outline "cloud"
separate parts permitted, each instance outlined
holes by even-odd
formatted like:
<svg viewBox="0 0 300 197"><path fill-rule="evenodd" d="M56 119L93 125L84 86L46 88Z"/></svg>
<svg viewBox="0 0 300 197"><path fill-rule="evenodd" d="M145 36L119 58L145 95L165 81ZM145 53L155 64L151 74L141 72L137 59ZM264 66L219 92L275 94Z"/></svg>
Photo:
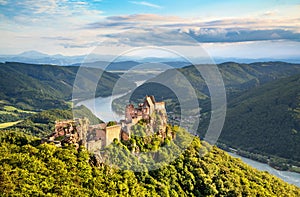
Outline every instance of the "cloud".
<svg viewBox="0 0 300 197"><path fill-rule="evenodd" d="M245 18L228 18L216 20L207 20L191 18L182 18L175 16L165 16L153 14L135 14L133 15L125 15L113 16L107 17L99 22L87 24L85 28L102 28L108 26L133 28L145 27L150 28L163 27L173 29L178 29L213 28L221 28L225 29L230 28L239 28L263 30L270 29L280 29L296 31L300 32L300 28L298 24L300 23L300 18L278 18L280 19L261 18L259 19L251 17Z"/></svg>
<svg viewBox="0 0 300 197"><path fill-rule="evenodd" d="M239 19L235 18L218 20L203 21L192 19L186 19L178 17L173 17L150 14L137 14L133 15L110 16L99 22L89 24L82 28L99 30L100 29L105 30L109 29L112 32L108 34L102 33L98 34L98 37L105 37L109 39L114 38L114 42L119 42L123 44L134 45L142 45L146 43L158 45L174 45L178 44L182 45L187 43L186 36L183 41L179 39L178 34L184 34L201 43L229 43L238 42L287 40L300 42L300 32L297 32L297 25L300 21L300 19L279 19L277 20L263 19L243 18ZM122 32L123 33L114 33L113 29L117 32L121 30L131 30L130 33Z"/></svg>
<svg viewBox="0 0 300 197"><path fill-rule="evenodd" d="M59 36L53 37L49 37L45 36L40 38L43 38L41 39L50 40L56 40L67 41L71 41L75 39L72 38Z"/></svg>
<svg viewBox="0 0 300 197"><path fill-rule="evenodd" d="M97 46L101 44L101 42L97 42L98 41L94 42L90 42L78 43L72 42L74 43L60 43L59 45L64 47L65 48L88 48Z"/></svg>
<svg viewBox="0 0 300 197"><path fill-rule="evenodd" d="M76 3L74 4L81 5L87 5L89 3L82 1L78 1L73 3Z"/></svg>
<svg viewBox="0 0 300 197"><path fill-rule="evenodd" d="M280 40L288 40L293 41L300 42L300 33L295 33L291 31L287 30L278 29L266 30L258 30L246 29L232 28L228 29L214 28L202 28L196 31L194 30L191 30L187 32L186 33L193 38L201 43L218 42L240 42L257 41Z"/></svg>
<svg viewBox="0 0 300 197"><path fill-rule="evenodd" d="M245 42L268 41L280 41L284 40L289 41L300 42L300 34L291 31L278 29L268 30L253 30L249 29L229 28L199 28L196 30L191 29L188 31L183 31L180 29L176 29L172 30L167 28L163 28L149 29L146 28L142 29L133 29L128 31L124 31L120 33L110 34L103 35L103 33L97 36L106 38L106 42L102 43L102 45L116 45L121 44L119 45L135 46L135 47L152 45L153 46L188 46L195 45L203 43L238 43Z"/></svg>
<svg viewBox="0 0 300 197"><path fill-rule="evenodd" d="M265 12L261 15L264 17L270 17L278 15L279 11L278 13L278 10L269 10Z"/></svg>
<svg viewBox="0 0 300 197"><path fill-rule="evenodd" d="M7 0L0 0L0 5L6 5L8 3Z"/></svg>
<svg viewBox="0 0 300 197"><path fill-rule="evenodd" d="M138 5L141 5L153 8L159 9L163 8L162 7L156 4L151 3L144 1L129 1L130 3Z"/></svg>
<svg viewBox="0 0 300 197"><path fill-rule="evenodd" d="M89 4L85 1L75 0L77 1L61 0L38 0L40 1L32 0L21 0L23 1L14 0L6 1L0 0L0 2L6 2L6 5L0 7L0 12L9 20L16 25L29 26L40 25L49 27L53 25L56 29L58 25L63 23L68 24L72 23L77 24L82 23L84 19L85 21L99 17L102 13L102 11L90 8Z"/></svg>
<svg viewBox="0 0 300 197"><path fill-rule="evenodd" d="M40 0L38 3L34 0L22 0L24 1L19 1L15 3L16 8L19 12L23 13L27 13L32 12L32 14L51 13L51 14L55 13L55 12L58 7L58 1L54 0Z"/></svg>
<svg viewBox="0 0 300 197"><path fill-rule="evenodd" d="M98 35L107 38L105 39L107 40L100 44L105 45L124 45L137 47L142 46L165 46L169 45L170 46L184 45L186 46L199 44L191 37L185 34L181 33L177 30L161 29L160 28L154 29L149 29L143 28L145 29L133 29L128 31L124 31L121 33L110 34L102 35Z"/></svg>
<svg viewBox="0 0 300 197"><path fill-rule="evenodd" d="M0 18L1 24L0 33L3 39L1 41L2 46L9 46L2 49L5 53L10 46L10 51L27 49L32 46L41 48L36 49L48 50L52 49L55 53L60 50L64 50L71 54L73 51L86 53L87 49L97 46L101 41L106 40L103 44L117 46L121 45L132 46L142 46L149 45L160 46L169 45L190 46L196 42L215 46L219 44L223 46L227 44L238 45L241 43L256 42L279 42L284 41L296 43L298 46L300 42L300 20L299 16L294 17L279 17L283 11L279 9L261 12L254 16L230 18L185 18L177 16L153 14L134 14L109 16L105 17L102 11L98 10L102 3L93 4L93 2L99 2L102 0L92 0L88 1L78 0L25 0L21 1L15 0L0 0L0 8ZM152 4L150 0L141 1L137 0L129 3L151 7L157 9L162 7L158 5ZM13 46L10 43L15 40L17 44ZM107 12L105 15L112 14ZM43 47L47 44L47 48ZM153 10L157 12L160 10Z"/></svg>
<svg viewBox="0 0 300 197"><path fill-rule="evenodd" d="M132 22L116 22L106 21L102 21L100 22L92 23L88 24L83 28L86 29L91 29L108 28L120 28L133 27L139 24Z"/></svg>
<svg viewBox="0 0 300 197"><path fill-rule="evenodd" d="M168 22L183 22L184 20L185 19L175 16L164 16L153 14L134 14L132 15L127 15L111 16L106 18L107 20L116 21L123 21L140 22L157 22L161 23Z"/></svg>
<svg viewBox="0 0 300 197"><path fill-rule="evenodd" d="M110 16L105 18L105 19L98 22L90 23L84 26L83 28L90 29L112 28L113 27L119 29L128 29L144 27L153 27L160 26L169 25L180 22L184 22L184 19L174 16L163 16L152 14L133 14L135 15L130 15Z"/></svg>

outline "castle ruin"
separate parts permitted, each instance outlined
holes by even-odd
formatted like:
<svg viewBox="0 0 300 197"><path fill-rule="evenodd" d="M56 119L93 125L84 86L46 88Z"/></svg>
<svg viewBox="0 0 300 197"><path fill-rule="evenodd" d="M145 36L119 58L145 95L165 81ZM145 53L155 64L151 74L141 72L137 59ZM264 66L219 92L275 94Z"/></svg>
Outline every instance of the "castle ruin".
<svg viewBox="0 0 300 197"><path fill-rule="evenodd" d="M152 133L156 133L160 134L165 133L167 124L167 115L164 102L156 102L154 96L146 96L143 103L140 103L137 108L132 104L127 105L125 109L125 119L120 121L119 123L115 122L112 126L105 123L94 125L90 125L87 118L72 120L68 120L64 121L56 122L55 127L55 131L43 141L50 142L54 142L58 147L65 143L70 143L75 144L76 148L80 145L84 146L91 152L95 152L100 150L104 147L110 145L116 138L119 142L122 138L122 140L129 140L131 132L131 127L136 124L141 120L147 123L148 132Z"/></svg>

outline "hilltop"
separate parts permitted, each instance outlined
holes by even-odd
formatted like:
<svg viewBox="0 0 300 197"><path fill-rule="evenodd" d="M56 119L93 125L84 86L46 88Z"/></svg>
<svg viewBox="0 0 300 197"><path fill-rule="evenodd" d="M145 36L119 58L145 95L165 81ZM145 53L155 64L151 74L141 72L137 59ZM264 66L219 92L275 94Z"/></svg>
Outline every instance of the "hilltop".
<svg viewBox="0 0 300 197"><path fill-rule="evenodd" d="M294 64L282 62L260 62L248 64L243 64L232 62L227 62L217 65L221 74L223 79L228 101L236 97L248 90L274 80L294 75L300 72L300 64ZM184 76L192 86L198 98L200 107L203 113L210 112L210 107L209 90L203 78L197 69L199 67L209 67L212 65L192 65L182 68L167 70L156 77L147 81L141 86L135 90L130 99L137 103L141 95L154 95L159 100L174 100L171 102L166 102L166 107L168 111L175 108L178 112L180 109L177 102L177 98L173 91L164 86L161 82L167 79L169 84L176 84L181 89L179 81L181 77ZM118 110L117 104L124 104L125 98L128 98L128 95L116 100L115 104L115 110ZM182 102L188 102L189 95L192 95L189 89L186 89L186 99Z"/></svg>
<svg viewBox="0 0 300 197"><path fill-rule="evenodd" d="M44 144L38 145L37 138L12 131L0 131L0 150L0 177L1 181L0 190L3 196L16 195L22 195L26 194L31 196L36 195L41 196L52 195L71 196L75 195L80 196L190 196L292 196L300 196L300 189L294 186L290 185L275 177L265 172L261 172L250 167L238 159L233 158L223 151L215 147L211 147L197 138L195 138L188 148L177 158L173 161L156 170L152 171L137 172L130 170L121 170L115 166L105 165L95 166L94 160L90 156L86 150L82 147L77 150L71 146L59 147L49 144ZM125 153L129 155L131 154L127 148L119 142L115 142L108 147L114 154ZM120 149L125 150L121 152L115 152ZM160 156L168 158L168 154ZM122 160L125 166L127 161ZM183 132L182 137L187 136ZM177 147L173 144L169 144L172 146ZM177 131L179 137L180 131Z"/></svg>
<svg viewBox="0 0 300 197"><path fill-rule="evenodd" d="M80 81L81 87L76 87L81 93L81 99L87 99L93 96L103 96L103 97L111 95L114 85L120 78L119 76L112 73L110 73L94 68L81 68L86 74L78 76L77 73L80 67L72 66L65 67L50 65L38 65L13 62L7 62L5 63L0 63L0 85L1 91L0 96L0 100L8 105L12 105L18 108L27 110L38 111L48 109L59 108L64 109L68 108L68 103L72 98L73 85L76 78ZM118 91L122 93L127 92L131 87L135 87L134 83L123 79L121 84L124 84L124 88ZM92 85L98 82L94 79L98 79L102 72L104 73L99 81L95 93Z"/></svg>

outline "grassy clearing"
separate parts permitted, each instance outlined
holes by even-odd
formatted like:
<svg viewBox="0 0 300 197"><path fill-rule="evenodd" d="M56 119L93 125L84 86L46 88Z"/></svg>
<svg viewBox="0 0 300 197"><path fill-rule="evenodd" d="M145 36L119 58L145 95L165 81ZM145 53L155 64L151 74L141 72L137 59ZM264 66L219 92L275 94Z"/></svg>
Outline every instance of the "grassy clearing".
<svg viewBox="0 0 300 197"><path fill-rule="evenodd" d="M5 110L9 112L16 111L20 113L33 113L31 114L37 113L32 111L27 111L19 109L13 106L4 106L4 110Z"/></svg>
<svg viewBox="0 0 300 197"><path fill-rule="evenodd" d="M4 100L0 100L0 104L8 104L8 102Z"/></svg>
<svg viewBox="0 0 300 197"><path fill-rule="evenodd" d="M0 115L4 114L8 114L17 116L14 112L6 111L0 111Z"/></svg>
<svg viewBox="0 0 300 197"><path fill-rule="evenodd" d="M73 108L74 104L72 101L67 101L66 103L71 107L69 108Z"/></svg>
<svg viewBox="0 0 300 197"><path fill-rule="evenodd" d="M24 121L22 120L18 120L20 121L11 122L1 123L0 125L0 129L4 129L5 128L10 127L18 123Z"/></svg>

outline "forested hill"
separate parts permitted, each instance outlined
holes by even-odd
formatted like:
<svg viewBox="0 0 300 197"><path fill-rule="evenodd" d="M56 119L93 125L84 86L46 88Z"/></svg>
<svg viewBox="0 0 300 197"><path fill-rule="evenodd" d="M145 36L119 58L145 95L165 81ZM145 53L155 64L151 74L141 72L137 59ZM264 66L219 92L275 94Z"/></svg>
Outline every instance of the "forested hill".
<svg viewBox="0 0 300 197"><path fill-rule="evenodd" d="M279 156L285 158L300 161L300 78L300 74L267 83L259 87L254 88L229 102L225 124L221 136L221 141L231 146L236 147L253 152Z"/></svg>
<svg viewBox="0 0 300 197"><path fill-rule="evenodd" d="M19 108L29 110L36 110L56 108L67 108L67 105L65 101L71 100L74 81L79 67L70 66L66 67L50 65L40 65L28 64L13 62L9 62L5 63L0 63L0 99L1 101ZM107 96L111 95L114 85L119 78L120 77L112 73L104 72L98 84L96 92L96 96ZM93 91L90 87L94 87L90 84L98 83L92 80L97 79L101 70L93 68L83 68L85 73L80 79L81 81L80 87L83 91L82 95L91 95ZM125 88L120 91L124 92L128 91L130 87L135 87L135 83L124 80L122 82Z"/></svg>
<svg viewBox="0 0 300 197"><path fill-rule="evenodd" d="M288 159L299 162L300 160L299 150L300 140L299 115L300 69L300 65L281 62L266 62L247 64L240 64L232 62L229 62L218 65L224 81L227 94L227 99L228 109L225 124L221 135L219 141L235 148L255 153L266 155L264 162L268 162L268 156L273 156ZM200 127L199 130L200 136L204 137L209 122L210 114L210 102L209 93L204 81L196 68L204 65L188 66L177 70L187 78L194 88L197 94L201 111ZM154 95L157 100L166 100L167 111L180 111L179 105L176 96L171 90L156 83L146 83L141 86L131 95L131 99L135 102L145 94ZM179 75L174 74L169 80L178 85ZM167 71L156 77L159 79L169 75L171 71ZM114 108L119 107L115 103L122 103L122 98L114 102ZM185 95L189 95L188 91Z"/></svg>
<svg viewBox="0 0 300 197"><path fill-rule="evenodd" d="M222 76L224 82L228 100L240 95L245 91L271 81L297 74L300 74L300 64L294 64L282 62L262 62L247 64L241 64L233 62L228 62L217 65ZM209 112L209 104L207 104L209 99L209 92L206 84L197 68L212 66L210 65L197 65L195 66L186 66L186 67L177 69L175 73L174 70L168 70L154 78L149 80L151 82L159 82L166 80L171 84L178 84L179 89L181 84L180 82L182 75L189 81L200 101L200 107ZM177 100L176 95L169 89L164 88L162 84L146 83L136 90L136 91L131 97L134 102L143 95L154 95L159 100L165 100L170 99ZM193 95L189 92L189 89L186 89L186 95ZM115 103L120 103L121 98Z"/></svg>
<svg viewBox="0 0 300 197"><path fill-rule="evenodd" d="M89 163L90 156L86 150L82 148L77 150L71 146L60 148L50 144L39 144L37 138L19 132L9 131L0 131L0 178L1 182L0 186L1 196L8 196L16 195L27 196L99 196L103 197L116 196L165 196L258 196L287 196L296 197L300 196L300 188L290 185L275 177L265 172L261 172L243 163L241 160L233 158L223 151L217 148L213 148L196 138L185 152L172 162L154 171L135 172L130 170L121 170L116 167L107 165L95 166ZM118 154L117 150L123 149L127 155L131 154L127 148L116 142L107 148L113 150L113 154ZM202 153L207 153L203 158ZM169 155L160 155L164 157Z"/></svg>
<svg viewBox="0 0 300 197"><path fill-rule="evenodd" d="M267 82L286 77L294 75L298 73L300 74L300 64L294 64L282 62L260 62L248 64L243 64L232 62L225 62L217 65L222 76L225 85L226 91L229 97L235 96L236 94L252 88L263 84ZM209 92L203 79L196 67L206 66L208 65L197 65L195 66L188 66L177 70L181 73L188 79L193 86L195 90L201 93L209 96ZM157 77L163 77L162 75ZM164 75L164 73L161 74Z"/></svg>

